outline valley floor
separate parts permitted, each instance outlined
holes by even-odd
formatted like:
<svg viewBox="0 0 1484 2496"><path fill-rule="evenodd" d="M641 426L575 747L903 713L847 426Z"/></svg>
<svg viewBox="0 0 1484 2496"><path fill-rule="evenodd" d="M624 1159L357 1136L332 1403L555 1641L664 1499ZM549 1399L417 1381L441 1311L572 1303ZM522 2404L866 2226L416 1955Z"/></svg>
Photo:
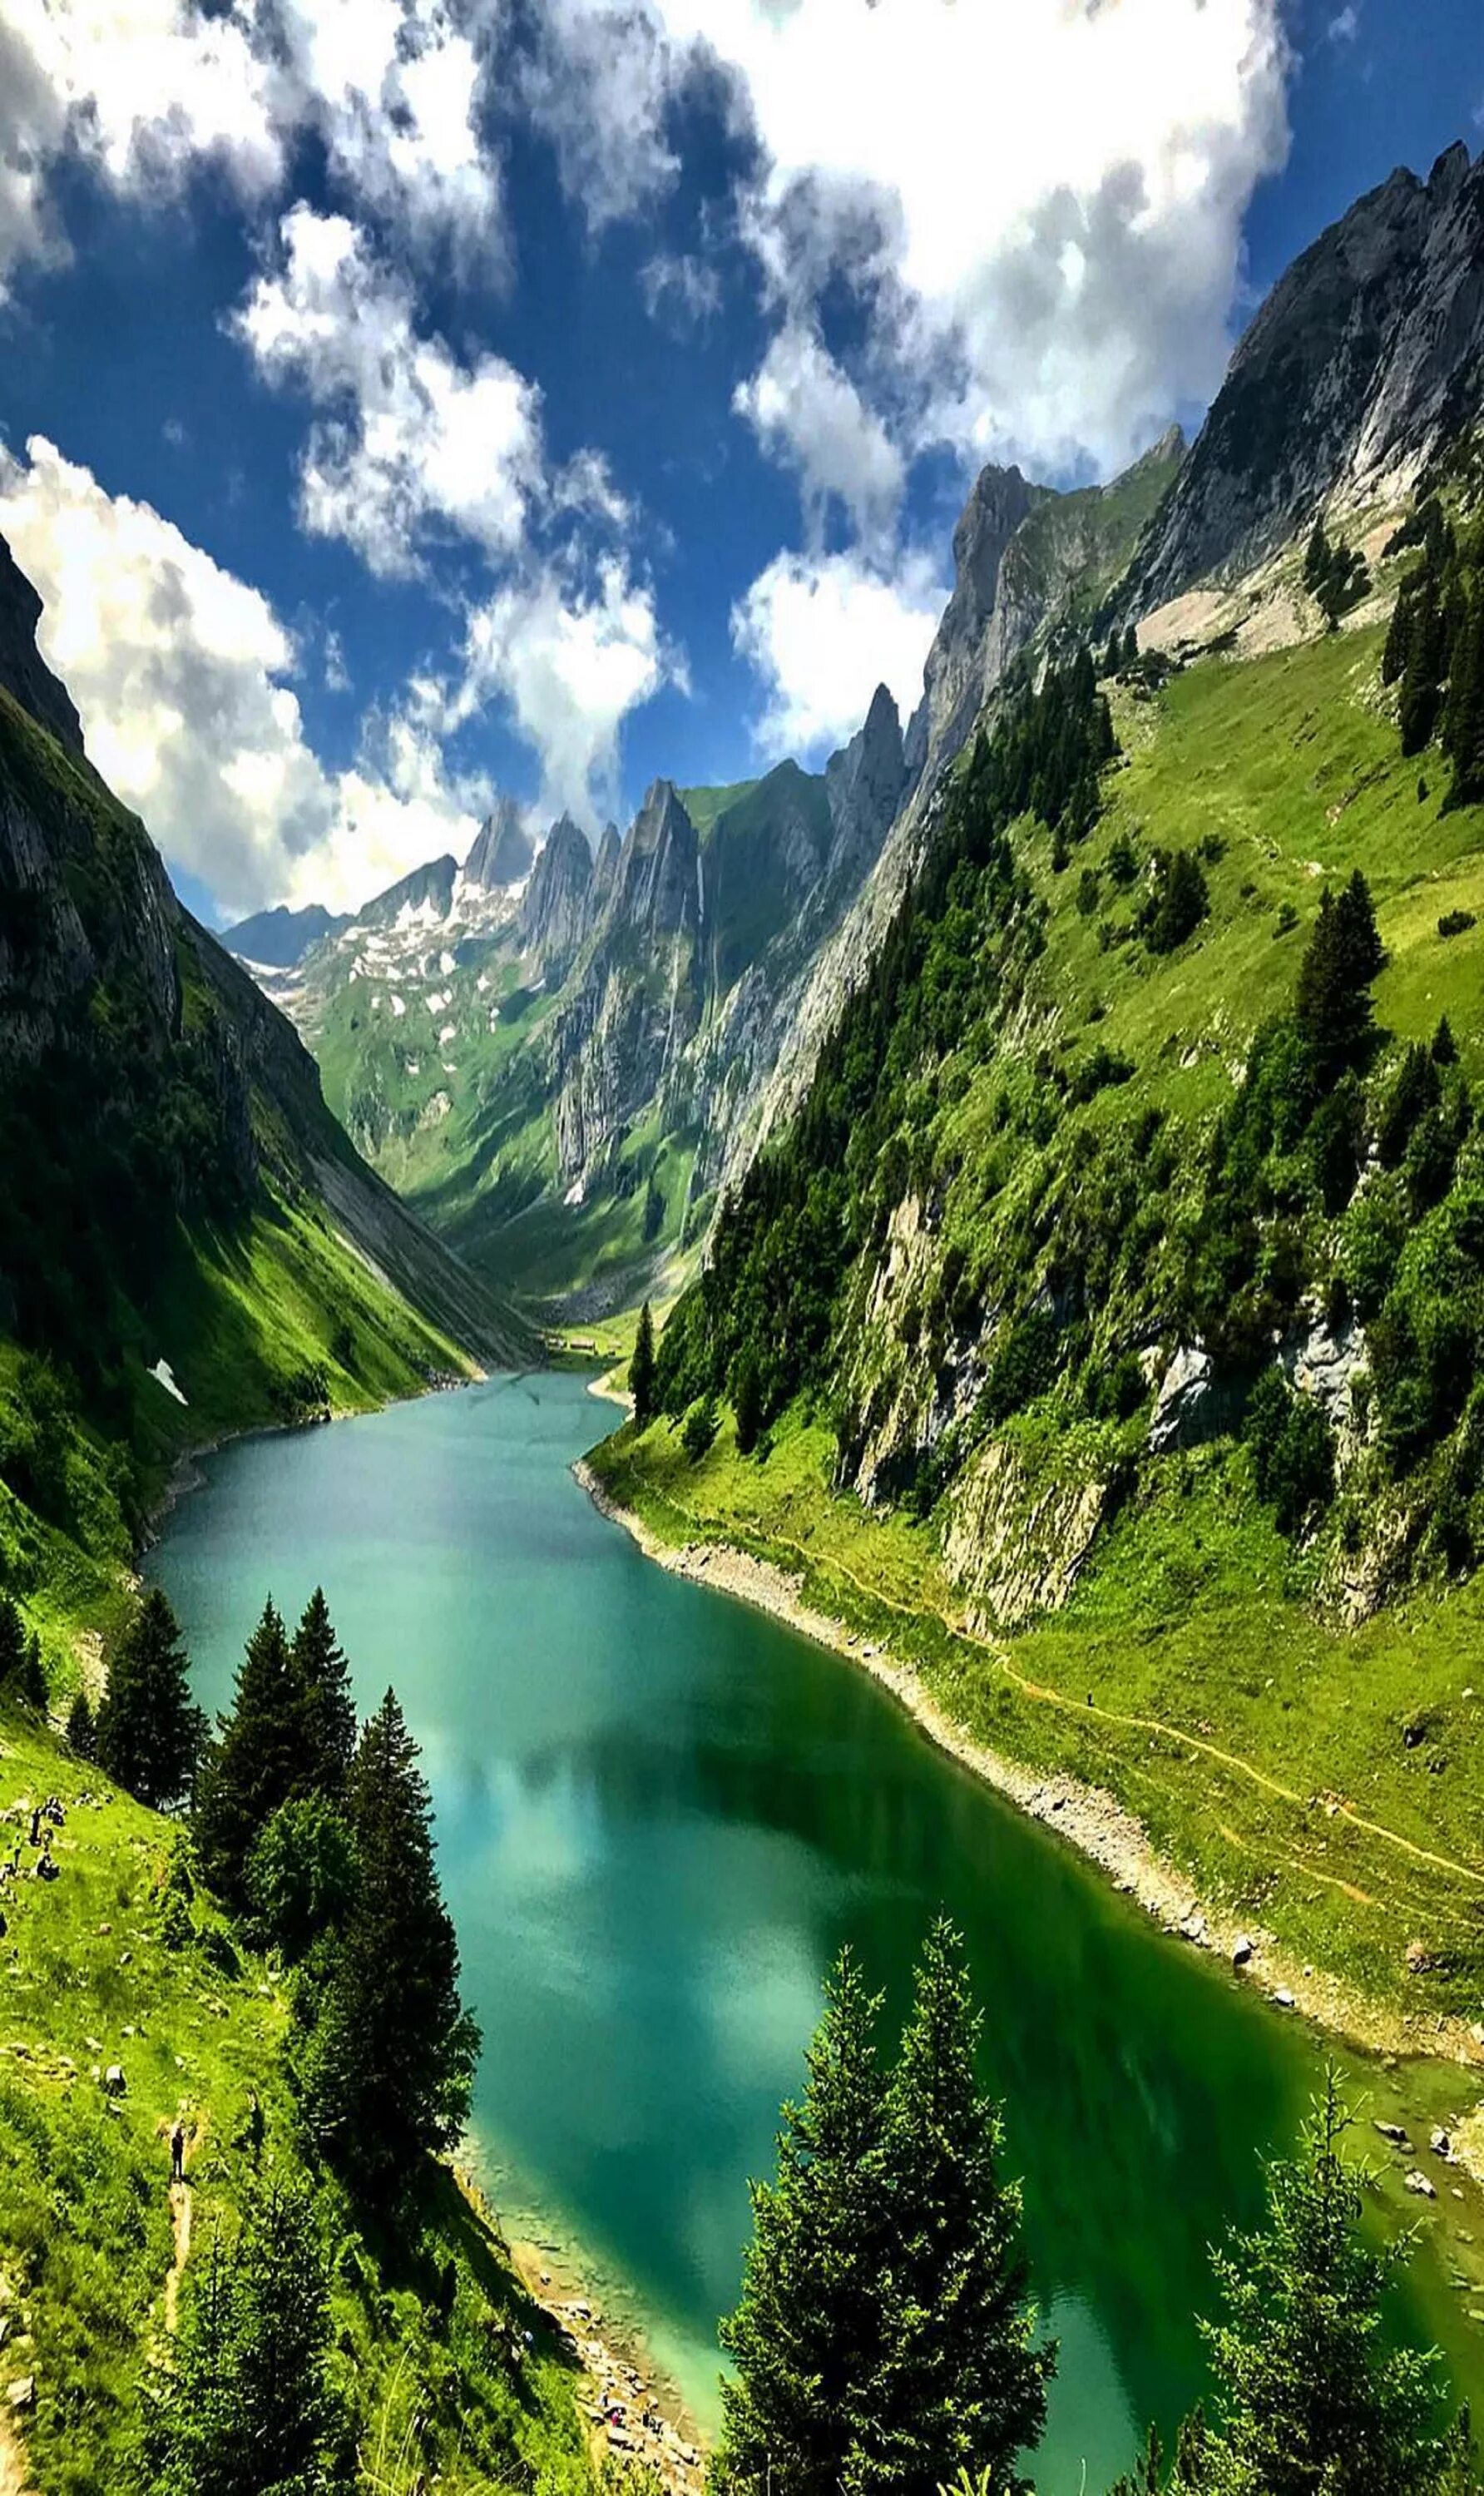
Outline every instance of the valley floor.
<svg viewBox="0 0 1484 2496"><path fill-rule="evenodd" d="M1484 2073L1476 1952L1484 1888L1473 1809L1484 1711L1469 1684L1479 1609L1467 1591L1443 1608L1419 1604L1342 1638L1282 1593L1281 1546L1248 1576L1246 1596L1223 1585L1222 1540L1249 1547L1261 1526L1232 1511L1230 1483L1187 1459L1186 1552L1206 1555L1182 1592L1159 1581L1157 1535L1118 1538L1063 1614L1001 1638L969 1621L925 1527L871 1513L828 1490L829 1433L802 1423L784 1430L764 1464L739 1457L728 1422L699 1465L686 1459L677 1434L660 1421L638 1438L627 1426L595 1451L581 1472L590 1492L663 1564L760 1607L872 1670L942 1746L1087 1854L1173 1931L1229 1957L1253 1945L1242 1978L1373 2052L1438 2058Z"/></svg>

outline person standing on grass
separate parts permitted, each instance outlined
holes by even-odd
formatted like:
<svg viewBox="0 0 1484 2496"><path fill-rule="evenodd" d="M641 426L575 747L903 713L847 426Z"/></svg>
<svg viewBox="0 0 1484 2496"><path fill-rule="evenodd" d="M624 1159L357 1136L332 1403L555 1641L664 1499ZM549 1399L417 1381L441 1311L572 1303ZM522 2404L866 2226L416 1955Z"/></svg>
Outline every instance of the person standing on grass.
<svg viewBox="0 0 1484 2496"><path fill-rule="evenodd" d="M171 2173L170 2180L172 2185L184 2182L184 2165L185 2136L182 2123L178 2119L170 2136Z"/></svg>

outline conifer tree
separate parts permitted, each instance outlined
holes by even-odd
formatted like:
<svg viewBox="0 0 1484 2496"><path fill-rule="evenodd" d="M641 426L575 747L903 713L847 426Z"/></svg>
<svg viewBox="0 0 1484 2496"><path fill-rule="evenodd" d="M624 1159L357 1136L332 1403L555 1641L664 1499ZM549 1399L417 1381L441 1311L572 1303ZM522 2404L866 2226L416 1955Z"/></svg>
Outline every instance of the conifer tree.
<svg viewBox="0 0 1484 2496"><path fill-rule="evenodd" d="M304 1685L276 1607L269 1597L236 1672L232 1710L219 1721L219 1734L202 1766L196 1805L196 1833L202 1868L210 1885L232 1905L246 1905L246 1863L257 1836L282 1803L310 1786Z"/></svg>
<svg viewBox="0 0 1484 2496"><path fill-rule="evenodd" d="M630 1366L629 1381L634 1402L634 1426L642 1430L653 1418L656 1408L657 1366L653 1325L650 1304L647 1298L641 1308L634 1348Z"/></svg>
<svg viewBox="0 0 1484 2496"><path fill-rule="evenodd" d="M478 2028L459 2001L457 1943L435 1869L429 1791L417 1765L418 1754L392 1690L361 1733L348 1788L347 1808L356 1854L356 1887L342 1931L330 1946L329 1977L304 2064L304 2111L310 2133L369 2204L391 2208L426 2155L451 2148L465 2124L479 2043Z"/></svg>
<svg viewBox="0 0 1484 2496"><path fill-rule="evenodd" d="M1387 2345L1381 2324L1388 2282L1410 2249L1407 2236L1377 2250L1362 2234L1363 2177L1341 2154L1348 2119L1332 2069L1298 2155L1268 2169L1268 2222L1260 2231L1235 2236L1215 2262L1226 2319L1205 2328L1220 2394L1218 2415L1197 2449L1192 2484L1204 2496L1435 2496L1455 2462L1458 2441L1438 2432L1439 2371L1434 2358Z"/></svg>
<svg viewBox="0 0 1484 2496"><path fill-rule="evenodd" d="M1401 680L1399 714L1403 755L1420 753L1432 739L1441 703L1441 687L1447 661L1447 635L1440 590L1431 566L1416 583L1408 620L1406 662Z"/></svg>
<svg viewBox="0 0 1484 2496"><path fill-rule="evenodd" d="M1003 2132L1000 2110L979 2091L974 2063L981 2023L973 2002L961 1938L944 1918L930 1932L916 1975L913 2005L887 2092L885 2155L892 2240L882 2374L869 2465L856 2483L902 2496L929 2496L959 2468L984 2473L1000 2496L1026 2483L1015 2477L1016 2456L1039 2441L1055 2352L1035 2344L1036 2317L1019 2244L1021 2195L1000 2172Z"/></svg>
<svg viewBox="0 0 1484 2496"><path fill-rule="evenodd" d="M66 1736L69 1746L77 1757L90 1762L96 1758L96 1728L93 1710L86 1692L79 1692L73 1701L67 1720Z"/></svg>
<svg viewBox="0 0 1484 2496"><path fill-rule="evenodd" d="M776 2181L753 2186L754 2236L746 2260L740 2302L720 2334L737 2371L723 2387L724 2428L713 2469L720 2488L771 2488L775 2496L811 2496L853 2486L872 2432L872 2400L881 2377L882 2272L889 2245L884 2167L885 2087L874 2043L880 2001L869 1995L855 1960L844 1951L826 1987L826 2011L807 2055L808 2076L802 2103L784 2106Z"/></svg>
<svg viewBox="0 0 1484 2496"><path fill-rule="evenodd" d="M0 1593L0 1700L7 1696L42 1712L46 1709L47 1693L39 1637L27 1633L19 1608L9 1595Z"/></svg>
<svg viewBox="0 0 1484 2496"><path fill-rule="evenodd" d="M1453 641L1441 742L1452 766L1452 779L1444 803L1445 809L1484 799L1484 593L1483 589L1466 602Z"/></svg>
<svg viewBox="0 0 1484 2496"><path fill-rule="evenodd" d="M234 2244L224 2248L219 2231L188 2272L172 2370L165 2379L145 2437L153 2496L338 2496L354 2483L342 2458L349 2444L344 2409L326 2376L331 2337L327 2270L311 2199L306 2189L273 2184L249 2210Z"/></svg>
<svg viewBox="0 0 1484 2496"><path fill-rule="evenodd" d="M148 1590L111 1657L104 1698L96 1718L96 1753L99 1763L108 1775L151 1807L166 1808L185 1798L192 1791L205 1729L204 1719L190 1696L189 1668L176 1618L162 1589Z"/></svg>
<svg viewBox="0 0 1484 2496"><path fill-rule="evenodd" d="M731 1381L731 1396L734 1410L737 1449L742 1455L750 1454L756 1447L763 1425L764 1404L760 1364L755 1346L749 1341L739 1353L733 1366Z"/></svg>
<svg viewBox="0 0 1484 2496"><path fill-rule="evenodd" d="M1369 987L1384 961L1368 888L1358 870L1337 899L1326 886L1321 895L1319 913L1300 967L1295 996L1295 1019L1321 1087L1328 1089L1363 1057L1374 1024Z"/></svg>
<svg viewBox="0 0 1484 2496"><path fill-rule="evenodd" d="M336 1638L323 1588L316 1587L303 1612L293 1642L293 1661L302 1686L306 1749L305 1784L331 1798L343 1794L356 1748L357 1721L348 1660Z"/></svg>

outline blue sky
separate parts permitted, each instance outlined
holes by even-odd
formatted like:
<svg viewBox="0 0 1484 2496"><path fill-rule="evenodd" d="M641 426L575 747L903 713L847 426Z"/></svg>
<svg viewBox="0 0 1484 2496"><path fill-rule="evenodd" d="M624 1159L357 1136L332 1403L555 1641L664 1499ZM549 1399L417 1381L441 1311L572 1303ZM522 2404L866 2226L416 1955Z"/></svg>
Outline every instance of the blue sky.
<svg viewBox="0 0 1484 2496"><path fill-rule="evenodd" d="M0 0L0 524L48 603L43 641L77 698L95 759L151 825L186 895L216 918L284 897L355 903L428 854L465 847L495 787L510 788L541 822L566 804L589 827L632 810L649 778L735 779L790 751L816 764L857 724L880 677L908 712L949 577L951 524L977 465L994 455L1060 484L1112 473L1174 417L1196 422L1242 321L1296 250L1398 162L1424 172L1446 143L1484 140L1484 20L1469 1L1388 0Z"/></svg>

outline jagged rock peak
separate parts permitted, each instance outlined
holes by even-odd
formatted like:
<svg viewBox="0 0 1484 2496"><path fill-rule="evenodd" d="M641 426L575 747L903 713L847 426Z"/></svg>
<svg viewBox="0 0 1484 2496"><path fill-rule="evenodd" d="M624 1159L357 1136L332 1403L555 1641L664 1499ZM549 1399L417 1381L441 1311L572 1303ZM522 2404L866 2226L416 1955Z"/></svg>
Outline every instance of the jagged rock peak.
<svg viewBox="0 0 1484 2496"><path fill-rule="evenodd" d="M531 871L536 849L525 828L521 808L513 797L502 793L492 813L487 817L464 862L465 881L490 891L506 889L522 882Z"/></svg>
<svg viewBox="0 0 1484 2496"><path fill-rule="evenodd" d="M439 919L447 918L451 905L454 885L459 872L457 861L448 854L411 871L364 906L357 916L357 924L374 927L391 926L404 912Z"/></svg>
<svg viewBox="0 0 1484 2496"><path fill-rule="evenodd" d="M1484 368L1484 168L1460 141L1438 160L1426 184L1404 168L1359 201L1296 260L1275 287L1243 338L1195 445L1136 550L1121 609L1145 614L1208 577L1234 577L1279 547L1337 493L1368 493L1384 480L1405 486L1477 410Z"/></svg>
<svg viewBox="0 0 1484 2496"><path fill-rule="evenodd" d="M831 874L848 864L867 865L876 856L905 794L908 776L898 707L887 686L881 684L874 695L864 724L849 744L830 758L824 774L832 828Z"/></svg>
<svg viewBox="0 0 1484 2496"><path fill-rule="evenodd" d="M43 601L34 586L16 565L7 541L0 535L0 683L28 712L77 755L84 752L80 719L65 688L41 657L36 641L36 630L43 612Z"/></svg>
<svg viewBox="0 0 1484 2496"><path fill-rule="evenodd" d="M551 828L533 865L522 903L521 929L525 943L544 957L568 956L579 941L585 924L593 877L593 858L587 838L569 815L564 813Z"/></svg>
<svg viewBox="0 0 1484 2496"><path fill-rule="evenodd" d="M1036 506L1051 497L1052 489L1030 484L1017 466L988 465L978 474L952 536L956 580L925 665L923 699L912 720L906 742L908 767L914 777L925 765L935 766L958 749L995 680L1004 655L993 632L1004 556L1018 528Z"/></svg>
<svg viewBox="0 0 1484 2496"><path fill-rule="evenodd" d="M663 779L653 782L624 840L617 865L610 910L613 920L662 932L699 927L701 898L698 837L672 782Z"/></svg>

